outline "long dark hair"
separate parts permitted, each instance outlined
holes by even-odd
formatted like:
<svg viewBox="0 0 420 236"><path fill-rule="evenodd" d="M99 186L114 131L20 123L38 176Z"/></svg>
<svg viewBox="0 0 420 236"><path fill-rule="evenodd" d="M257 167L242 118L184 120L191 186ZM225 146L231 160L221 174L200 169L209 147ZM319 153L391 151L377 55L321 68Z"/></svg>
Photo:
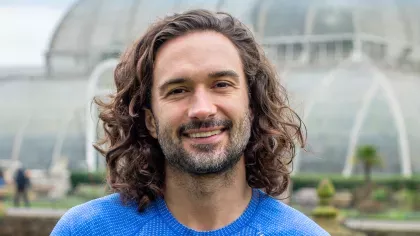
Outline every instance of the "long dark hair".
<svg viewBox="0 0 420 236"><path fill-rule="evenodd" d="M306 133L304 125L299 117L288 105L287 93L280 83L275 70L269 62L248 28L232 16L226 13L214 13L204 10L194 10L179 14L175 14L165 18L151 25L147 32L124 53L114 72L114 77L117 90L115 94L110 95L108 102L95 99L101 111L99 117L103 124L105 136L95 147L106 157L108 182L114 191L119 192L124 202L134 200L141 212L150 202L163 195L164 173L164 156L157 140L151 137L145 125L144 107L150 107L151 88L153 80L153 69L157 50L167 41L194 31L214 31L224 35L233 42L240 54L248 83L250 98L250 104L254 117L250 140L245 151L246 175L249 186L262 189L271 196L276 196L284 192L288 185L290 171L288 167L295 154L295 141L304 146Z"/></svg>

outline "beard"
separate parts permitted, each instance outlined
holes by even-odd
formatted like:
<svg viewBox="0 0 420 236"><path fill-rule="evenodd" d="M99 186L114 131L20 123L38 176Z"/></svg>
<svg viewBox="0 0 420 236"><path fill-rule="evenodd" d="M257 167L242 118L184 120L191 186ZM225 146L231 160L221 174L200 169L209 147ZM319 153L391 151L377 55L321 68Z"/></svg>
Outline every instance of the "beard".
<svg viewBox="0 0 420 236"><path fill-rule="evenodd" d="M216 119L200 121L192 121L179 127L176 138L172 138L173 129L170 125L160 124L157 121L157 134L159 143L166 160L169 165L183 172L195 175L203 175L224 173L233 168L240 160L249 141L251 133L251 116L247 111L242 118L237 119L235 123L230 120L216 120ZM229 138L226 144L221 143L207 144L191 144L191 150L186 150L183 145L183 139L188 137L183 136L184 132L190 129L217 127L224 127L223 135L228 134Z"/></svg>

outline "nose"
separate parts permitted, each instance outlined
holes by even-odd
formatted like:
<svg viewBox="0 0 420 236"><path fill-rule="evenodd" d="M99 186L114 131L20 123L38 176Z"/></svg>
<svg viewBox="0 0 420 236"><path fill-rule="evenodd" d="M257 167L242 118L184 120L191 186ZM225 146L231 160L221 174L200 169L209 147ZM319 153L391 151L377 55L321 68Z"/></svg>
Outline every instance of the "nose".
<svg viewBox="0 0 420 236"><path fill-rule="evenodd" d="M215 115L217 111L217 109L211 98L211 96L203 89L197 89L191 99L190 107L188 111L188 117L191 119L205 120Z"/></svg>

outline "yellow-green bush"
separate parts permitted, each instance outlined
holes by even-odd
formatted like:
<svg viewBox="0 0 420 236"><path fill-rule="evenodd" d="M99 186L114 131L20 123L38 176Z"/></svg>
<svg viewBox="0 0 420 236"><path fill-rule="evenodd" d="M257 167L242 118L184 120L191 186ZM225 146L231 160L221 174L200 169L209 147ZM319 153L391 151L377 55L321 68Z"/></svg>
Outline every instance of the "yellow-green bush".
<svg viewBox="0 0 420 236"><path fill-rule="evenodd" d="M338 215L338 211L335 207L329 206L318 206L320 207L316 207L312 212L312 216L313 216L317 218L334 218Z"/></svg>

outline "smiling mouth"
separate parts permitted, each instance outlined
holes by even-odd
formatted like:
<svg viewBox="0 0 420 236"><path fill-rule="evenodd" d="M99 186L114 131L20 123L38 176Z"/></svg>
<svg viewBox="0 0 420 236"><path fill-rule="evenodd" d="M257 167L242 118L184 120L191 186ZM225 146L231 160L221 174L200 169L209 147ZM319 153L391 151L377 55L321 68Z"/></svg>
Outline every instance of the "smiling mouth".
<svg viewBox="0 0 420 236"><path fill-rule="evenodd" d="M219 129L210 131L197 132L185 133L182 135L189 138L206 138L217 135L225 131L226 129L224 128L223 129Z"/></svg>

